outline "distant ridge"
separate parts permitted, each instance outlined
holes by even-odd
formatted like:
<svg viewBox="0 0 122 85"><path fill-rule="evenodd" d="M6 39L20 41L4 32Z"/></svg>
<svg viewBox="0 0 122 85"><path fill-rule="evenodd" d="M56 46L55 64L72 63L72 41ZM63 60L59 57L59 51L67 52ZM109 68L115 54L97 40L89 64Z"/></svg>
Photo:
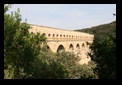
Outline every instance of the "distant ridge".
<svg viewBox="0 0 122 85"><path fill-rule="evenodd" d="M108 31L115 28L116 26L116 21L111 22L106 24L102 24L97 26L90 27L92 28L88 28L78 29L74 31L84 32L92 34L94 34L98 31L101 30Z"/></svg>
<svg viewBox="0 0 122 85"><path fill-rule="evenodd" d="M116 30L116 21L115 21L105 24L100 25L89 28L79 29L74 31L84 32L87 33L92 34L96 37L94 38L99 38L104 36L109 33L112 33L113 30Z"/></svg>

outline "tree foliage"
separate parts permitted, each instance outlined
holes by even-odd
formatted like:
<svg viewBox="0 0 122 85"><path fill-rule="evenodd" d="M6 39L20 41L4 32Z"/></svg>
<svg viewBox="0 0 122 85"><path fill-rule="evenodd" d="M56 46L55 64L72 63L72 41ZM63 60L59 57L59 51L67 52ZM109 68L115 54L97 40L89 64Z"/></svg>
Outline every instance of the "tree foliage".
<svg viewBox="0 0 122 85"><path fill-rule="evenodd" d="M20 11L19 9L13 13L12 11L11 15L6 13L9 9L10 5L4 5L4 66L8 67L9 70L13 72L13 78L21 78L20 72L21 73L31 74L30 73L31 66L34 61L34 57L38 56L40 53L40 45L43 41L44 43L46 39L44 36L45 35L41 35L38 33L34 35L30 34L28 30L31 27L26 23L28 22L23 22L22 24L21 19ZM9 72L10 74L12 73L10 72Z"/></svg>
<svg viewBox="0 0 122 85"><path fill-rule="evenodd" d="M91 48L91 52L90 55L93 61L95 61L97 64L95 70L94 68L94 73L97 74L98 74L99 79L115 79L116 77L116 21L114 21L108 24L101 25L86 29L80 30L76 30L79 31L85 32L89 33L94 34L95 37L93 42L90 48Z"/></svg>
<svg viewBox="0 0 122 85"><path fill-rule="evenodd" d="M113 34L106 34L107 36L102 40L97 41L95 40L91 47L92 51L93 51L93 55L91 55L92 59L98 63L97 66L97 68L95 68L95 71L98 72L99 78L102 79L115 79L116 77L116 36L115 38L116 34L112 35ZM115 29L114 32L112 33L115 33Z"/></svg>
<svg viewBox="0 0 122 85"><path fill-rule="evenodd" d="M106 37L106 34L110 32L112 32L112 29L113 31L116 27L116 21L113 21L113 22L106 24L101 25L92 27L90 28L86 28L79 30L81 29L77 30L74 31L76 31L89 33L94 35L94 39L103 39L101 38Z"/></svg>

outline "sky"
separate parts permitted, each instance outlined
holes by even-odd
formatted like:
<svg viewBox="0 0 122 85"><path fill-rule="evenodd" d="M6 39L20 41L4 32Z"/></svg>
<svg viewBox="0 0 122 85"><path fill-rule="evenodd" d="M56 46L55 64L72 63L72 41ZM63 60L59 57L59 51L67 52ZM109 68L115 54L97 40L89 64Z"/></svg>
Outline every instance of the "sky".
<svg viewBox="0 0 122 85"><path fill-rule="evenodd" d="M73 30L87 28L95 26L102 24L110 23L111 22L116 20L116 16L113 16L113 13L117 14L116 13L116 4L13 4L11 9L10 9L8 13L11 13L11 11L16 11L18 7L19 9L20 7L20 13L22 16L22 21L24 22L26 18L29 24L33 24L45 26L58 28L70 30Z"/></svg>

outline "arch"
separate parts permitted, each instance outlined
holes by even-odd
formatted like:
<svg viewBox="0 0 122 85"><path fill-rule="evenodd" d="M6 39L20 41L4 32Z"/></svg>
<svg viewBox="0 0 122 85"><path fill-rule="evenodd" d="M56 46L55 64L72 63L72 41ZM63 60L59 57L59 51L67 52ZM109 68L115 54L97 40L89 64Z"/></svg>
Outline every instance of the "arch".
<svg viewBox="0 0 122 85"><path fill-rule="evenodd" d="M53 37L55 37L55 34L53 34Z"/></svg>
<svg viewBox="0 0 122 85"><path fill-rule="evenodd" d="M44 34L43 32L42 35L46 36L45 32Z"/></svg>
<svg viewBox="0 0 122 85"><path fill-rule="evenodd" d="M59 36L62 37L62 35Z"/></svg>
<svg viewBox="0 0 122 85"><path fill-rule="evenodd" d="M48 34L48 38L49 37L52 35Z"/></svg>
<svg viewBox="0 0 122 85"><path fill-rule="evenodd" d="M80 49L80 45L78 43L76 46L77 49Z"/></svg>
<svg viewBox="0 0 122 85"><path fill-rule="evenodd" d="M82 47L85 48L85 44L83 42Z"/></svg>
<svg viewBox="0 0 122 85"><path fill-rule="evenodd" d="M46 48L49 50L51 50L49 46L47 44Z"/></svg>
<svg viewBox="0 0 122 85"><path fill-rule="evenodd" d="M77 54L80 53L80 45L78 43L76 46L76 50L75 51Z"/></svg>
<svg viewBox="0 0 122 85"><path fill-rule="evenodd" d="M58 34L55 36L58 37Z"/></svg>
<svg viewBox="0 0 122 85"><path fill-rule="evenodd" d="M59 45L57 49L57 53L61 53L61 52L65 51L65 49L63 45Z"/></svg>
<svg viewBox="0 0 122 85"><path fill-rule="evenodd" d="M69 48L69 52L73 52L74 50L74 48L72 44L70 44Z"/></svg>
<svg viewBox="0 0 122 85"><path fill-rule="evenodd" d="M50 47L48 46L50 45L45 45L46 49L50 51L51 51Z"/></svg>

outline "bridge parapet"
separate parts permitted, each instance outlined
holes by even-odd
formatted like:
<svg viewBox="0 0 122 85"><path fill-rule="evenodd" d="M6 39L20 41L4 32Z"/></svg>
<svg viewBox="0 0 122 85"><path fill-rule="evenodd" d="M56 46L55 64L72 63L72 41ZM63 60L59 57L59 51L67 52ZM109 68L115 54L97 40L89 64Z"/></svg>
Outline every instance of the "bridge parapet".
<svg viewBox="0 0 122 85"><path fill-rule="evenodd" d="M79 38L81 39L75 38L47 38L47 41L87 41L85 42L89 41L93 41L93 39L91 38Z"/></svg>

